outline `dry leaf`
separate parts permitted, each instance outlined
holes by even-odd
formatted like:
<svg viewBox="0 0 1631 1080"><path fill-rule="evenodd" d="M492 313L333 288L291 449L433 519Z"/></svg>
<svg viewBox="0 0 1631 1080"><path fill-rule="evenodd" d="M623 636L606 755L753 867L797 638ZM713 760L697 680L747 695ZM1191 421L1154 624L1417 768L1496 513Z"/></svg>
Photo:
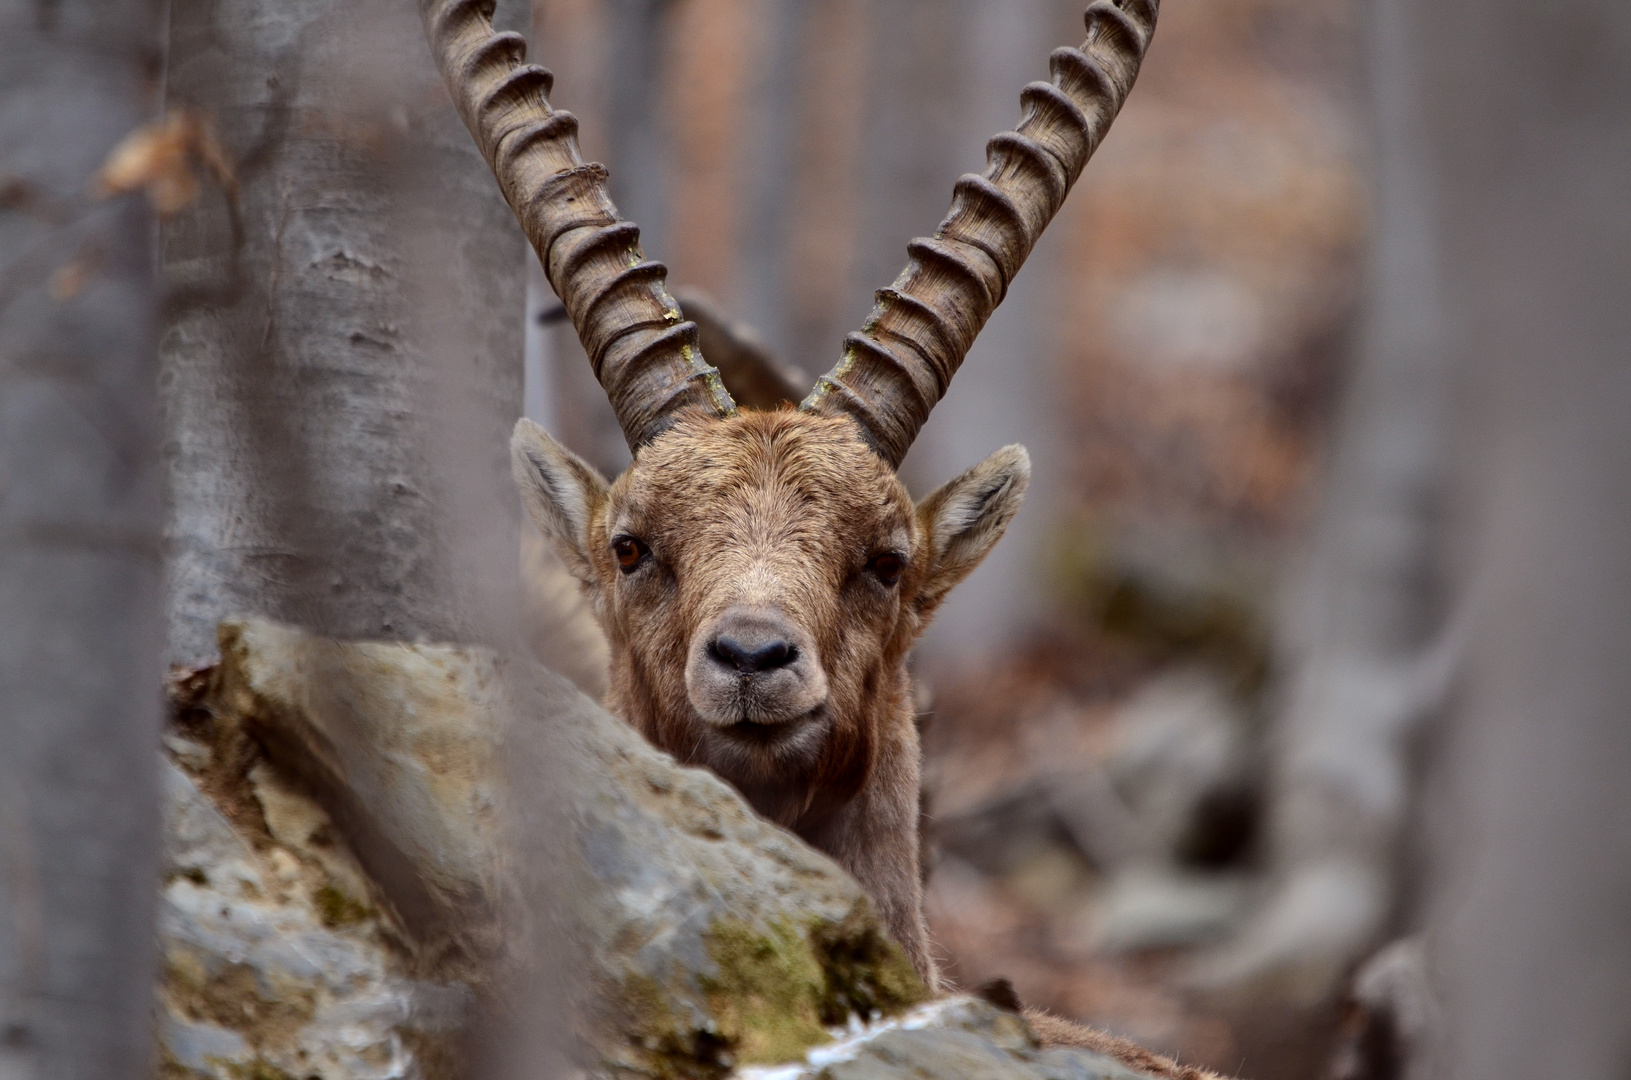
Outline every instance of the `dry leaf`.
<svg viewBox="0 0 1631 1080"><path fill-rule="evenodd" d="M100 249L86 248L74 259L57 270L52 276L49 283L49 292L53 300L59 303L72 299L102 266L103 258Z"/></svg>
<svg viewBox="0 0 1631 1080"><path fill-rule="evenodd" d="M209 124L191 110L175 110L131 133L112 151L98 174L98 193L103 197L144 189L160 218L171 217L197 198L201 186L194 166L201 163L234 199L237 192L237 182L224 151Z"/></svg>

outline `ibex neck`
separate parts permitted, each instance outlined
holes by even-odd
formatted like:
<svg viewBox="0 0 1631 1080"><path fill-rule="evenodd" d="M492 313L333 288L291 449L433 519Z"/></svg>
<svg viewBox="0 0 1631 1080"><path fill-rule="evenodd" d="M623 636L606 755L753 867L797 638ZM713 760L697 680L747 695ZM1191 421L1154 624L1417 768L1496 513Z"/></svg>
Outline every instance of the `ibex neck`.
<svg viewBox="0 0 1631 1080"><path fill-rule="evenodd" d="M703 720L682 700L665 705L639 678L638 665L614 663L613 688L608 696L608 707L683 764L706 768L735 786L761 816L801 834L815 830L852 801L872 777L880 747L898 727L916 723L909 679L902 662L879 671L879 678L866 680L875 691L852 702L833 700L807 720L787 725L788 731L728 732Z"/></svg>

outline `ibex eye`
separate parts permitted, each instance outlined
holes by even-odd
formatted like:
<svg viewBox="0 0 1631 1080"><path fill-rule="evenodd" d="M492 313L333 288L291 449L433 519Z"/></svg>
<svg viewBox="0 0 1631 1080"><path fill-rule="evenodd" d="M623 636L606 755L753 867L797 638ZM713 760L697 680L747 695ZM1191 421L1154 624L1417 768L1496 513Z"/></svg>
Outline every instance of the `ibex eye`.
<svg viewBox="0 0 1631 1080"><path fill-rule="evenodd" d="M612 550L620 569L625 573L631 573L641 565L650 553L646 544L634 537L620 536L613 540Z"/></svg>
<svg viewBox="0 0 1631 1080"><path fill-rule="evenodd" d="M867 569L881 582L889 587L897 584L905 566L904 557L896 552L885 552L874 556L867 565Z"/></svg>

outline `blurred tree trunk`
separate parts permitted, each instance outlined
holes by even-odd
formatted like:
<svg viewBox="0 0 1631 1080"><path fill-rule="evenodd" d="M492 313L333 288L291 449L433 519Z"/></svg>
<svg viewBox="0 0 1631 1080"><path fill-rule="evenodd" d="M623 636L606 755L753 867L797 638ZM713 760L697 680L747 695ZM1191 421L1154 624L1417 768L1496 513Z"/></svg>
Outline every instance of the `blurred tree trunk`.
<svg viewBox="0 0 1631 1080"><path fill-rule="evenodd" d="M780 17L799 37L800 63L775 72L773 78L794 82L794 101L788 103L798 127L786 152L791 156L790 175L776 211L785 219L785 245L776 263L749 266L751 276L771 285L781 314L765 328L767 339L784 350L782 355L811 375L828 370L836 360L852 309L865 313L866 286L852 279L861 239L859 228L864 146L872 88L869 67L878 68L868 39L874 5L870 0L801 0ZM771 243L767 210L756 209L749 243ZM747 304L764 304L750 291Z"/></svg>
<svg viewBox="0 0 1631 1080"><path fill-rule="evenodd" d="M1436 569L1444 541L1445 427L1451 372L1444 350L1430 180L1422 139L1421 64L1431 62L1408 31L1405 0L1376 0L1368 24L1370 102L1374 125L1376 223L1367 275L1367 308L1353 366L1339 405L1311 538L1290 585L1276 640L1282 682L1271 736L1270 843L1275 880L1273 892L1237 938L1206 963L1201 982L1258 991L1270 986L1312 1005L1331 999L1352 964L1374 945L1396 910L1401 837L1419 777L1412 776L1412 746L1424 720L1441 706L1448 675L1448 597Z"/></svg>
<svg viewBox="0 0 1631 1080"><path fill-rule="evenodd" d="M14 0L0 6L0 403L0 1077L17 1078L141 1077L151 1070L152 941L158 822L156 771L159 701L159 516L153 320L151 216L137 195L93 204L97 171L117 143L151 117L159 10L149 1L26 3Z"/></svg>
<svg viewBox="0 0 1631 1080"><path fill-rule="evenodd" d="M743 187L743 211L739 228L741 253L735 270L736 316L755 328L783 362L808 362L793 354L788 317L792 268L785 257L792 231L793 195L797 185L798 147L802 133L801 99L804 54L814 31L811 0L779 0L764 17L763 46L755 56L744 120L747 126L743 157L748 161Z"/></svg>
<svg viewBox="0 0 1631 1080"><path fill-rule="evenodd" d="M667 251L670 220L668 170L670 147L664 133L661 91L667 68L665 46L676 0L607 0L609 60L605 91L607 156L613 198L624 218L640 224L642 247L654 258L661 260L672 258Z"/></svg>
<svg viewBox="0 0 1631 1080"><path fill-rule="evenodd" d="M1448 742L1437 762L1446 783L1447 823L1435 837L1430 959L1446 994L1449 1077L1546 1076L1623 1079L1631 1069L1631 809L1626 783L1631 751L1631 301L1631 8L1618 0L1568 0L1542 8L1515 0L1414 5L1412 30L1428 63L1423 89L1424 141L1436 174L1449 341L1462 386L1454 461L1458 572L1472 597L1466 662Z"/></svg>
<svg viewBox="0 0 1631 1080"><path fill-rule="evenodd" d="M259 613L340 638L479 640L491 613L473 604L472 575L515 566L506 463L507 430L521 409L522 238L430 64L414 11L377 0L237 6L176 0L171 19L168 93L174 103L212 114L242 187L235 202L216 189L164 230L160 261L167 291L163 354L170 506L169 656L196 664L214 655L214 625L227 614Z"/></svg>

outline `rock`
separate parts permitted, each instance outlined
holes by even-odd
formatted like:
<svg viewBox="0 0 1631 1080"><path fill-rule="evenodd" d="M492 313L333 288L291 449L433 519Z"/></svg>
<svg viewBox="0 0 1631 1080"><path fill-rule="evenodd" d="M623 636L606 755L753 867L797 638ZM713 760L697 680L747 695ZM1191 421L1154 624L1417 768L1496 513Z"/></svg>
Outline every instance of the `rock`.
<svg viewBox="0 0 1631 1080"><path fill-rule="evenodd" d="M1391 895L1385 871L1369 862L1339 856L1294 866L1270 891L1268 899L1228 940L1197 956L1183 981L1191 988L1233 1002L1273 1000L1289 1008L1309 1009L1328 1001L1357 956L1363 955L1387 911Z"/></svg>
<svg viewBox="0 0 1631 1080"><path fill-rule="evenodd" d="M532 664L506 663L482 650L443 646L332 642L277 623L249 620L222 624L222 663L193 704L190 739L172 736L174 760L208 764L192 774L175 767L165 948L178 956L166 976L165 1054L178 1074L227 1075L254 1062L302 1077L308 1060L333 1062L325 1077L432 1075L457 1063L443 1030L457 1029L463 1003L499 993L500 959L526 938L526 896L544 874L559 897L594 999L582 1026L596 1073L716 1077L738 1062L785 1061L830 1038L829 1026L899 1012L928 996L899 949L883 935L862 890L833 862L753 814L735 792L709 773L679 767L560 678ZM570 808L569 837L544 860L513 842L501 806L505 775L549 787L555 804ZM357 1019L343 1035L329 1020L341 1004ZM538 717L508 721L521 701Z"/></svg>
<svg viewBox="0 0 1631 1080"><path fill-rule="evenodd" d="M1241 709L1220 679L1200 668L1186 668L1155 678L1120 709L1107 765L1113 783L1140 826L1150 858L1213 862L1232 839L1212 834L1240 827L1226 820L1233 801L1250 789L1250 756Z"/></svg>
<svg viewBox="0 0 1631 1080"><path fill-rule="evenodd" d="M1057 786L1050 775L1036 778L959 811L936 817L935 836L938 849L991 877L1006 878L1021 872L1026 863L1048 852L1067 852L1087 865L1096 864L1099 851L1074 828L1072 819L1061 812L1055 796Z"/></svg>
<svg viewBox="0 0 1631 1080"><path fill-rule="evenodd" d="M162 766L167 828L159 926L163 973L159 998L160 1073L166 1078L339 1077L360 1080L445 1076L470 1002L469 990L455 983L414 978L393 941L397 931L372 902L368 886L352 893L361 876L340 845L312 843L330 824L312 801L290 794L311 831L275 838L226 817L193 776L167 761Z"/></svg>
<svg viewBox="0 0 1631 1080"><path fill-rule="evenodd" d="M1234 927L1249 899L1248 883L1238 874L1198 873L1169 866L1136 864L1122 868L1110 878L1093 902L1091 941L1097 951L1108 953L1191 946L1222 936Z"/></svg>
<svg viewBox="0 0 1631 1080"><path fill-rule="evenodd" d="M739 1080L922 1080L964 1080L975 1076L984 1080L1139 1080L1144 1076L1107 1057L1079 1049L1040 1049L1033 1033L1022 1018L974 998L950 998L921 1006L896 1019L863 1027L830 1044L810 1050L803 1061L776 1067L744 1068L735 1073Z"/></svg>
<svg viewBox="0 0 1631 1080"><path fill-rule="evenodd" d="M1432 985L1423 939L1412 937L1394 940L1365 961L1352 978L1348 1005L1327 1080L1426 1080L1443 1075L1444 1012Z"/></svg>
<svg viewBox="0 0 1631 1080"><path fill-rule="evenodd" d="M496 662L475 652L447 647L335 642L268 621L223 622L219 636L222 659L213 690L212 709L230 728L241 729L324 804L396 912L419 941L435 940L480 960L494 949L506 903L499 816L500 752L507 712Z"/></svg>
<svg viewBox="0 0 1631 1080"><path fill-rule="evenodd" d="M168 832L163 937L166 963L160 1036L166 1077L359 1079L463 1076L470 1020L506 1015L537 1026L538 1015L517 1004L514 957L540 956L547 976L582 975L554 1018L578 1036L578 1064L585 1076L703 1078L822 1075L829 1078L990 1076L1118 1080L1138 1075L1084 1050L1040 1050L1025 1020L969 998L932 1003L901 951L884 936L863 892L834 862L756 816L733 790L709 773L678 766L551 671L469 647L331 642L269 621L223 623L219 669L189 680L167 748ZM565 952L550 952L548 927L564 928Z"/></svg>

